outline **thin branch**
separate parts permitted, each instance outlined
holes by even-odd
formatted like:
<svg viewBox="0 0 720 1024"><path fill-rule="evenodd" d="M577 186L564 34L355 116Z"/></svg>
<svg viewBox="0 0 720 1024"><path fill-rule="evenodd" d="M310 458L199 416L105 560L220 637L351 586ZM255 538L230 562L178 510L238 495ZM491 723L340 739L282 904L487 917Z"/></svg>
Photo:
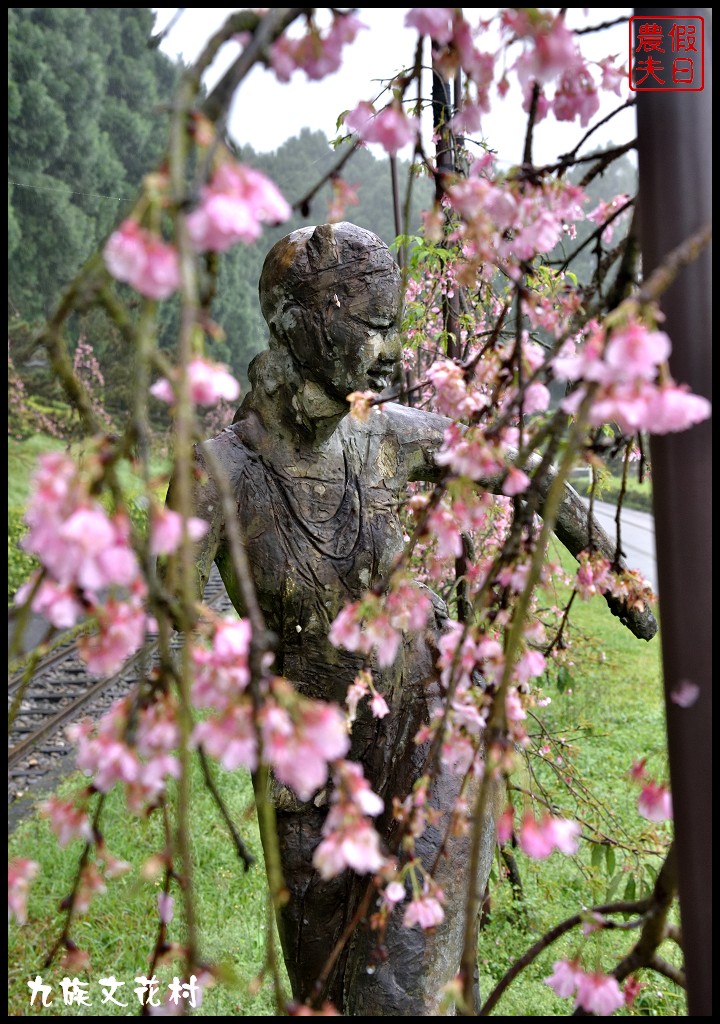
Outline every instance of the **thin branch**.
<svg viewBox="0 0 720 1024"><path fill-rule="evenodd" d="M502 995L514 979L547 948L569 931L587 921L590 915L597 914L602 915L631 913L640 915L646 912L651 902L650 898L636 901L624 901L596 906L570 917L547 932L521 957L508 969L487 998L478 1016L488 1016Z"/></svg>
<svg viewBox="0 0 720 1024"><path fill-rule="evenodd" d="M256 862L255 857L249 852L237 830L219 791L212 777L207 757L203 749L199 746L198 751L201 766L206 785L214 800L227 826L236 849L238 856L243 863L246 873Z"/></svg>

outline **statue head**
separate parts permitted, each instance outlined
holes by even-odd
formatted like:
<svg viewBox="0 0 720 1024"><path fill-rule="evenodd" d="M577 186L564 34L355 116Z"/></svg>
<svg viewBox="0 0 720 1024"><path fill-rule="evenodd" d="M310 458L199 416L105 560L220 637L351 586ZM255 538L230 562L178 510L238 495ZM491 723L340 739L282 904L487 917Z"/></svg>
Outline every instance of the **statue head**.
<svg viewBox="0 0 720 1024"><path fill-rule="evenodd" d="M271 345L285 345L300 375L322 386L331 396L342 401L353 391L369 389L380 391L389 385L401 355L398 327L401 310L401 274L385 242L371 232L347 222L298 229L277 242L266 257L258 287L262 311L271 332Z"/></svg>

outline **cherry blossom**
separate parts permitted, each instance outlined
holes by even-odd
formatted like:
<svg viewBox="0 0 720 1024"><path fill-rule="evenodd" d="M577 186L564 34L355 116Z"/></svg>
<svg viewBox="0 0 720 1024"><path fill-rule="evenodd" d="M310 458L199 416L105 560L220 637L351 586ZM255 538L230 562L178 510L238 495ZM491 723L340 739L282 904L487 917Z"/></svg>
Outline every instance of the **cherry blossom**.
<svg viewBox="0 0 720 1024"><path fill-rule="evenodd" d="M359 392L353 392L346 397L350 405L350 415L360 422L366 422L368 419L373 408L373 403L377 396L374 392L368 390Z"/></svg>
<svg viewBox="0 0 720 1024"><path fill-rule="evenodd" d="M153 510L150 537L150 549L153 554L170 554L177 550L181 542L183 529L183 517L179 514L166 507ZM202 538L209 529L209 524L196 517L190 517L184 521L190 539L196 541Z"/></svg>
<svg viewBox="0 0 720 1024"><path fill-rule="evenodd" d="M80 636L77 641L79 651L91 672L99 676L108 676L119 670L127 659L141 647L144 641L148 620L142 603L137 597L127 601L120 601L109 597L104 604L95 608L98 624L98 633Z"/></svg>
<svg viewBox="0 0 720 1024"><path fill-rule="evenodd" d="M380 848L380 837L365 816L376 817L383 809L383 802L370 788L364 777L361 766L353 762L339 761L334 772L335 787L331 798L332 806L323 827L323 838L313 854L313 864L324 879L332 878L349 868L360 874L379 871L387 861Z"/></svg>
<svg viewBox="0 0 720 1024"><path fill-rule="evenodd" d="M626 326L611 333L607 342L604 357L608 371L605 382L623 383L638 379L653 380L657 374L657 369L669 356L671 349L670 339L665 332L648 330L644 325L635 321L630 321Z"/></svg>
<svg viewBox="0 0 720 1024"><path fill-rule="evenodd" d="M258 171L240 164L224 162L217 169L211 182L202 188L200 206L187 217L188 231L194 246L200 252L212 251L223 252L239 242L250 244L260 238L263 223L276 224L287 220L291 214L290 206L270 179Z"/></svg>
<svg viewBox="0 0 720 1024"><path fill-rule="evenodd" d="M518 834L518 842L524 853L535 859L545 859L556 849L571 855L577 852L577 838L580 832L580 827L578 823L570 820L557 818L547 814L539 821L531 813L527 812L523 817Z"/></svg>
<svg viewBox="0 0 720 1024"><path fill-rule="evenodd" d="M648 780L644 782L638 802L638 811L645 818L654 822L659 822L672 819L673 815L671 794L667 787L652 780Z"/></svg>
<svg viewBox="0 0 720 1024"><path fill-rule="evenodd" d="M503 493L508 496L514 496L523 492L529 487L531 481L528 475L516 465L510 468L501 488Z"/></svg>
<svg viewBox="0 0 720 1024"><path fill-rule="evenodd" d="M700 694L700 687L695 683L689 680L685 679L680 681L678 685L674 687L670 694L670 698L673 703L682 708L688 708L693 706L697 701Z"/></svg>
<svg viewBox="0 0 720 1024"><path fill-rule="evenodd" d="M303 801L311 798L327 781L330 762L344 756L349 748L349 741L342 714L337 707L321 702L306 700L297 696L291 699L287 685L276 681L275 688L289 704L291 711L270 700L264 704L259 715L263 741L263 754L280 781L291 787Z"/></svg>
<svg viewBox="0 0 720 1024"><path fill-rule="evenodd" d="M418 33L430 36L435 44L444 45L451 41L453 34L453 19L457 10L450 8L413 8L406 13L404 22L407 27L416 29Z"/></svg>
<svg viewBox="0 0 720 1024"><path fill-rule="evenodd" d="M550 986L559 997L564 998L574 996L584 972L577 961L558 960L554 962L552 975L544 979L544 983Z"/></svg>
<svg viewBox="0 0 720 1024"><path fill-rule="evenodd" d="M59 542L52 565L59 582L75 582L83 590L96 591L111 585L128 586L139 577L139 568L136 557L129 544L129 522L124 515L117 515L111 519L100 506L79 508L58 528L57 535Z"/></svg>
<svg viewBox="0 0 720 1024"><path fill-rule="evenodd" d="M578 987L575 999L575 1005L592 1014L604 1016L609 1015L624 1005L625 1001L623 993L617 981L614 977L597 972L589 973L583 972L578 981Z"/></svg>
<svg viewBox="0 0 720 1024"><path fill-rule="evenodd" d="M252 707L248 704L239 704L230 708L219 716L214 716L195 725L192 736L193 744L202 748L228 771L233 771L242 766L253 772L258 765L257 738L253 722Z"/></svg>
<svg viewBox="0 0 720 1024"><path fill-rule="evenodd" d="M27 913L26 904L30 883L37 875L40 869L36 862L25 858L16 858L8 863L8 922L14 917L19 925L24 925L27 921Z"/></svg>
<svg viewBox="0 0 720 1024"><path fill-rule="evenodd" d="M441 896L440 890L436 890L435 895L426 894L413 898L409 903L404 913L403 922L404 926L410 928L417 924L424 930L433 929L444 921L444 911L439 897Z"/></svg>
<svg viewBox="0 0 720 1024"><path fill-rule="evenodd" d="M611 587L610 562L598 552L583 551L578 556L578 568L576 578L576 588L580 596L586 600L595 595L603 593Z"/></svg>
<svg viewBox="0 0 720 1024"><path fill-rule="evenodd" d="M64 800L56 796L52 796L40 804L38 809L40 816L48 818L52 828L56 835L60 846L65 848L74 838L81 838L86 842L92 842L94 837L92 826L86 811L70 801Z"/></svg>
<svg viewBox="0 0 720 1024"><path fill-rule="evenodd" d="M370 705L372 713L375 718L382 718L389 714L389 708L383 696L377 692L371 697Z"/></svg>
<svg viewBox="0 0 720 1024"><path fill-rule="evenodd" d="M517 61L515 66L521 85L525 86L533 81L542 84L551 82L571 65L578 65L579 53L573 33L568 30L563 19L538 11L534 17L527 16L520 8L512 11L503 11L501 15L505 28L510 29L516 38L522 38L529 41L527 48Z"/></svg>
<svg viewBox="0 0 720 1024"><path fill-rule="evenodd" d="M166 925L170 923L173 917L174 907L174 900L171 894L162 891L157 893L158 911L159 917L161 922Z"/></svg>
<svg viewBox="0 0 720 1024"><path fill-rule="evenodd" d="M270 63L279 81L288 82L295 70L302 69L310 80L319 80L338 70L342 62L342 50L344 46L354 41L359 31L368 27L352 13L334 13L332 23L325 36L314 26L302 37L297 40L283 35L270 45Z"/></svg>
<svg viewBox="0 0 720 1024"><path fill-rule="evenodd" d="M192 401L199 405L211 406L222 400L233 401L239 396L240 387L237 381L229 372L225 365L201 358L194 358L188 363L187 373ZM148 389L155 398L169 404L176 404L176 395L172 383L165 378L161 378Z"/></svg>
<svg viewBox="0 0 720 1024"><path fill-rule="evenodd" d="M362 100L346 117L344 123L366 143L377 143L392 155L417 138L418 134L418 119L408 117L399 105L391 104L377 113L372 104Z"/></svg>
<svg viewBox="0 0 720 1024"><path fill-rule="evenodd" d="M176 291L180 284L179 262L177 251L153 233L143 228L135 220L127 219L110 236L104 250L105 263L111 275L120 281L128 283L138 292L148 298L159 300L166 299Z"/></svg>
<svg viewBox="0 0 720 1024"><path fill-rule="evenodd" d="M600 100L596 84L588 69L582 65L576 65L564 73L556 90L552 105L554 114L558 121L572 121L578 118L582 127L586 127L600 108Z"/></svg>
<svg viewBox="0 0 720 1024"><path fill-rule="evenodd" d="M402 902L406 897L406 890L400 881L391 881L384 889L382 895L383 900L388 906L393 907Z"/></svg>
<svg viewBox="0 0 720 1024"><path fill-rule="evenodd" d="M428 370L426 375L435 388L435 399L437 411L444 415L458 419L466 419L489 403L489 398L476 389L468 386L463 369L458 363L450 360L437 360Z"/></svg>
<svg viewBox="0 0 720 1024"><path fill-rule="evenodd" d="M85 606L78 596L76 587L72 584L58 584L52 580L42 579L31 601L31 607L34 612L45 617L58 629L70 628L82 618L86 610ZM24 604L36 586L39 573L35 573L18 589L13 602L19 606Z"/></svg>
<svg viewBox="0 0 720 1024"><path fill-rule="evenodd" d="M616 210L627 203L630 197L627 194L623 193L616 196L609 201L602 201L591 211L587 215L587 219L599 225L607 221ZM607 226L603 232L601 237L604 242L609 243L612 239L614 232L618 225L619 218L615 217Z"/></svg>
<svg viewBox="0 0 720 1024"><path fill-rule="evenodd" d="M192 692L194 703L199 707L226 708L242 694L250 680L249 658L251 635L249 620L226 617L215 622L209 632L208 645L192 644L191 657L196 669Z"/></svg>

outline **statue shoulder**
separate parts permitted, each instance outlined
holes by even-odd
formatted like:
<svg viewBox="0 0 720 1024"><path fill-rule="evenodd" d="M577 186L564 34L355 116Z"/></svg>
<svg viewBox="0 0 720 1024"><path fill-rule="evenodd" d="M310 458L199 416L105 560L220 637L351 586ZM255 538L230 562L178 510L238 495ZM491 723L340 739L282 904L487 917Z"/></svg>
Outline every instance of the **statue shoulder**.
<svg viewBox="0 0 720 1024"><path fill-rule="evenodd" d="M389 402L382 406L379 415L384 418L386 431L396 439L406 467L407 480L434 480L439 474L439 469L436 465L434 456L443 443L446 426L452 421L435 413L410 406Z"/></svg>

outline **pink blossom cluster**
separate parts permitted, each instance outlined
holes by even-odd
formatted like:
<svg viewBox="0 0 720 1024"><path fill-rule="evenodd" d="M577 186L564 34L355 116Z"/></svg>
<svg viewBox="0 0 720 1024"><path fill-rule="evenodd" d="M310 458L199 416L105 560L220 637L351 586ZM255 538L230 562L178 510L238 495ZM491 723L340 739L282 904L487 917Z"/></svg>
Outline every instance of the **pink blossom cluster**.
<svg viewBox="0 0 720 1024"><path fill-rule="evenodd" d="M270 45L270 64L280 82L289 82L295 70L303 70L309 80L317 81L335 72L341 67L344 46L353 42L361 30L367 28L352 12L344 13L334 11L331 26L324 35L315 25L311 25L305 35L297 39L282 35Z"/></svg>
<svg viewBox="0 0 720 1024"><path fill-rule="evenodd" d="M33 481L33 488L25 516L29 529L21 544L24 549L38 557L43 569L21 587L15 598L16 605L29 600L34 611L45 616L57 628L70 628L87 613L97 618L98 632L81 637L78 646L91 671L104 675L117 670L142 644L147 624L143 603L145 588L138 562L130 542L130 525L126 516L119 512L111 516L89 493L87 482L81 478L74 460L61 453L50 453L40 457ZM119 587L124 597L113 594Z"/></svg>
<svg viewBox="0 0 720 1024"><path fill-rule="evenodd" d="M430 930L441 924L445 916L443 907L444 895L439 887L435 886L431 889L426 889L411 900L405 910L403 924L407 929L417 925L424 930Z"/></svg>
<svg viewBox="0 0 720 1024"><path fill-rule="evenodd" d="M473 246L476 262L488 262L492 266L504 261L525 262L550 251L560 240L568 225L583 218L584 192L578 187L562 180L535 185L492 176L493 159L485 157L474 162L467 177L457 180L447 188L448 203L463 219L461 237Z"/></svg>
<svg viewBox="0 0 720 1024"><path fill-rule="evenodd" d="M385 699L376 689L373 682L372 674L367 670L361 670L348 688L346 698L348 723L351 727L356 718L359 702L365 697L370 695L369 707L374 718L384 718L389 712L389 708Z"/></svg>
<svg viewBox="0 0 720 1024"><path fill-rule="evenodd" d="M610 1015L623 1006L626 1000L618 981L612 976L597 972L586 973L577 961L558 960L553 964L553 974L544 980L561 999L574 996L575 1006L591 1014L603 1016Z"/></svg>
<svg viewBox="0 0 720 1024"><path fill-rule="evenodd" d="M257 717L248 688L251 676L249 662L251 630L248 620L216 619L208 625L207 644L194 643L190 653L196 674L192 689L193 703L199 707L213 709L216 713L195 724L191 742L219 761L229 771L242 767L254 772L259 762L259 734L263 761L271 767L279 781L292 788L303 801L311 798L327 781L330 763L345 755L350 745L344 714L335 705L308 699L298 694L286 680L274 676L262 682L263 699Z"/></svg>
<svg viewBox="0 0 720 1024"><path fill-rule="evenodd" d="M394 155L410 143L414 143L419 134L419 122L417 118L406 115L399 103L394 102L377 112L372 104L362 100L345 118L346 125L352 131L365 143L376 143L382 146L389 154Z"/></svg>
<svg viewBox="0 0 720 1024"><path fill-rule="evenodd" d="M445 428L443 444L435 456L436 463L441 466L447 466L456 475L478 481L491 480L503 473L506 468L503 451L497 443L488 441L485 431L474 427L464 430L461 424L451 423Z"/></svg>
<svg viewBox="0 0 720 1024"><path fill-rule="evenodd" d="M581 552L577 557L578 564L575 586L579 595L586 600L595 595L602 594L611 589L612 585L612 577L610 563L599 551L590 552L586 550Z"/></svg>
<svg viewBox="0 0 720 1024"><path fill-rule="evenodd" d="M349 741L344 716L337 706L301 697L293 692L288 683L281 688L280 681L275 681L275 692L283 698L284 706L267 699L259 713L264 758L280 781L292 788L302 800L309 800L328 780L329 763L343 757L349 750Z"/></svg>
<svg viewBox="0 0 720 1024"><path fill-rule="evenodd" d="M607 243L611 242L614 233L619 223L620 217L614 216L616 212L628 203L630 197L622 192L609 201L602 201L591 211L587 215L587 219L598 225L602 225L608 222L602 233L602 240Z"/></svg>
<svg viewBox="0 0 720 1024"><path fill-rule="evenodd" d="M73 460L63 453L48 453L39 458L25 517L29 530L21 542L22 547L39 558L42 569L20 588L15 599L16 605L30 600L33 611L44 616L58 629L70 628L88 614L96 619L97 631L79 636L78 649L91 671L99 675L109 675L118 670L127 658L141 647L147 630L152 625L144 607L146 588L131 541L130 523L125 513L108 514L100 503L90 495L89 483ZM171 553L179 545L183 526L182 517L169 510L153 512L150 529L150 548L155 553ZM190 537L197 540L207 529L207 523L190 517L186 526Z"/></svg>
<svg viewBox="0 0 720 1024"><path fill-rule="evenodd" d="M86 719L67 728L68 737L77 745L76 766L91 778L93 789L107 793L117 784L124 785L128 806L138 815L155 806L166 791L168 779L179 777L179 763L175 754L179 739L176 704L168 694L148 705L138 709L133 707L131 697L120 699L95 724ZM74 819L68 811L64 827L72 828ZM59 822L63 808L55 807L55 821ZM131 715L135 726L131 737L128 729Z"/></svg>
<svg viewBox="0 0 720 1024"><path fill-rule="evenodd" d="M196 517L190 517L186 519L166 506L153 509L151 521L150 542L151 553L155 555L166 555L177 551L181 544L184 527L191 541L200 540L207 532L209 528L209 523Z"/></svg>
<svg viewBox="0 0 720 1024"><path fill-rule="evenodd" d="M442 8L415 8L409 10L405 17L405 25L431 38L433 45L433 65L448 79L453 79L459 70L463 70L466 80L465 100L459 116L452 120L453 131L475 131L479 129L481 115L489 110L488 92L493 80L495 61L495 54L480 51L475 45L476 33L458 9ZM484 27L485 23L481 22L479 27Z"/></svg>
<svg viewBox="0 0 720 1024"><path fill-rule="evenodd" d="M472 691L475 676L479 676L488 684L499 682L503 672L505 660L502 645L497 636L485 634L475 637L472 630L468 629L458 622L450 620L445 631L439 641L440 654L437 665L441 672L441 681L446 688L450 688L453 679L459 693Z"/></svg>
<svg viewBox="0 0 720 1024"><path fill-rule="evenodd" d="M556 849L565 854L572 855L576 853L578 848L577 840L581 830L578 823L569 819L558 818L546 813L541 819L537 819L530 811L523 815L517 835L518 844L525 854L534 859L544 859L550 856Z"/></svg>
<svg viewBox="0 0 720 1024"><path fill-rule="evenodd" d="M217 167L210 182L202 188L199 205L188 215L187 225L191 240L197 252L223 252L239 242L249 244L259 239L263 224L280 224L291 216L291 208L273 182L260 172L234 161L226 160ZM127 218L110 236L103 251L106 268L115 279L127 283L145 297L157 300L167 299L179 288L181 281L178 249L162 239L157 233L142 226L134 218Z"/></svg>
<svg viewBox="0 0 720 1024"><path fill-rule="evenodd" d="M472 382L467 380L464 369L454 360L442 359L433 363L427 371L426 375L435 389L435 407L440 414L456 419L463 420L470 418L481 409L490 404L490 398L475 387Z"/></svg>
<svg viewBox="0 0 720 1024"><path fill-rule="evenodd" d="M224 162L217 168L210 183L202 188L200 205L187 217L187 227L194 246L198 252L223 252L239 242L250 244L258 239L262 232L262 225L282 223L291 216L291 208L274 184L261 172L237 163Z"/></svg>
<svg viewBox="0 0 720 1024"><path fill-rule="evenodd" d="M134 219L126 219L111 235L104 249L104 260L109 273L117 280L127 283L147 298L158 300L166 299L176 291L180 284L179 256L176 249L164 241L155 233L142 227Z"/></svg>
<svg viewBox="0 0 720 1024"><path fill-rule="evenodd" d="M456 14L456 8L414 8L408 10L404 20L406 26L417 30L420 34L429 36L436 45L445 45L452 41Z"/></svg>
<svg viewBox="0 0 720 1024"><path fill-rule="evenodd" d="M204 358L194 357L187 365L187 375L191 400L197 405L212 406L222 401L233 401L240 395L240 385L224 365ZM164 377L158 379L149 389L151 395L157 399L171 405L176 403L176 393L174 383Z"/></svg>
<svg viewBox="0 0 720 1024"><path fill-rule="evenodd" d="M641 816L652 822L660 822L673 819L672 797L669 787L648 777L646 771L646 758L633 764L629 772L630 778L641 786L641 791L638 800L638 811Z"/></svg>
<svg viewBox="0 0 720 1024"><path fill-rule="evenodd" d="M637 571L626 569L614 570L609 561L599 551L586 551L581 552L577 557L579 563L575 581L575 588L582 599L588 600L595 595L609 593L627 603L629 607L644 608L656 599L651 587Z"/></svg>
<svg viewBox="0 0 720 1024"><path fill-rule="evenodd" d="M704 397L692 394L683 385L677 385L663 369L662 380L657 377L670 354L671 341L664 332L650 329L632 317L622 326L608 332L595 322L591 322L579 346L577 340L568 342L553 360L553 370L557 379L578 382L578 387L563 403L563 408L570 414L574 413L583 399L589 382L597 386L589 414L589 423L595 427L615 421L624 433L631 435L639 431L658 434L684 430L709 417L711 409L710 404Z"/></svg>
<svg viewBox="0 0 720 1024"><path fill-rule="evenodd" d="M401 645L403 631L424 629L432 606L431 601L425 592L405 579L399 579L384 598L368 593L362 600L348 603L336 617L330 627L329 638L333 645L366 655L375 654L379 668L388 667L394 663Z"/></svg>
<svg viewBox="0 0 720 1024"><path fill-rule="evenodd" d="M94 842L94 835L92 826L86 810L71 801L64 800L56 796L52 796L40 804L38 809L40 816L48 818L52 829L57 837L60 847L66 847L74 838L81 838L87 843Z"/></svg>
<svg viewBox="0 0 720 1024"><path fill-rule="evenodd" d="M585 59L578 47L576 37L566 26L562 17L536 10L514 9L502 12L501 19L507 41L522 40L525 47L513 66L523 91L523 109L529 111L534 89L539 90L535 100L535 120L541 121L551 109L558 121L572 121L579 119L581 126L585 128L600 106L599 89L611 90L620 95L620 87L626 75L623 69L615 65L616 57L608 57L596 64ZM545 87L555 82L554 96L550 97L545 93ZM596 80L591 69L595 66L600 70L600 82Z"/></svg>
<svg viewBox="0 0 720 1024"><path fill-rule="evenodd" d="M39 872L39 865L34 861L24 858L16 858L8 862L8 922L14 917L18 925L24 925L27 920L27 900L30 884Z"/></svg>
<svg viewBox="0 0 720 1024"><path fill-rule="evenodd" d="M582 303L582 297L579 290L572 287L569 280L565 282L565 275L560 273L551 275L545 267L545 271L549 278L548 287L543 291L537 281L534 288L529 289L522 302L522 307L533 329L541 328L556 338L567 336L571 322L578 313ZM534 411L528 407L527 412Z"/></svg>
<svg viewBox="0 0 720 1024"><path fill-rule="evenodd" d="M207 644L194 643L191 648L191 658L195 668L195 677L192 688L193 705L200 708L212 708L224 710L232 706L244 692L250 680L249 660L251 636L250 620L228 617L217 619L212 625Z"/></svg>
<svg viewBox="0 0 720 1024"><path fill-rule="evenodd" d="M313 854L313 864L324 879L334 878L348 867L359 874L374 873L385 866L386 859L380 848L380 837L368 819L381 813L384 807L383 802L371 789L364 777L361 766L356 763L340 760L335 766L333 774L334 787L331 799L332 806L323 826L323 838Z"/></svg>

